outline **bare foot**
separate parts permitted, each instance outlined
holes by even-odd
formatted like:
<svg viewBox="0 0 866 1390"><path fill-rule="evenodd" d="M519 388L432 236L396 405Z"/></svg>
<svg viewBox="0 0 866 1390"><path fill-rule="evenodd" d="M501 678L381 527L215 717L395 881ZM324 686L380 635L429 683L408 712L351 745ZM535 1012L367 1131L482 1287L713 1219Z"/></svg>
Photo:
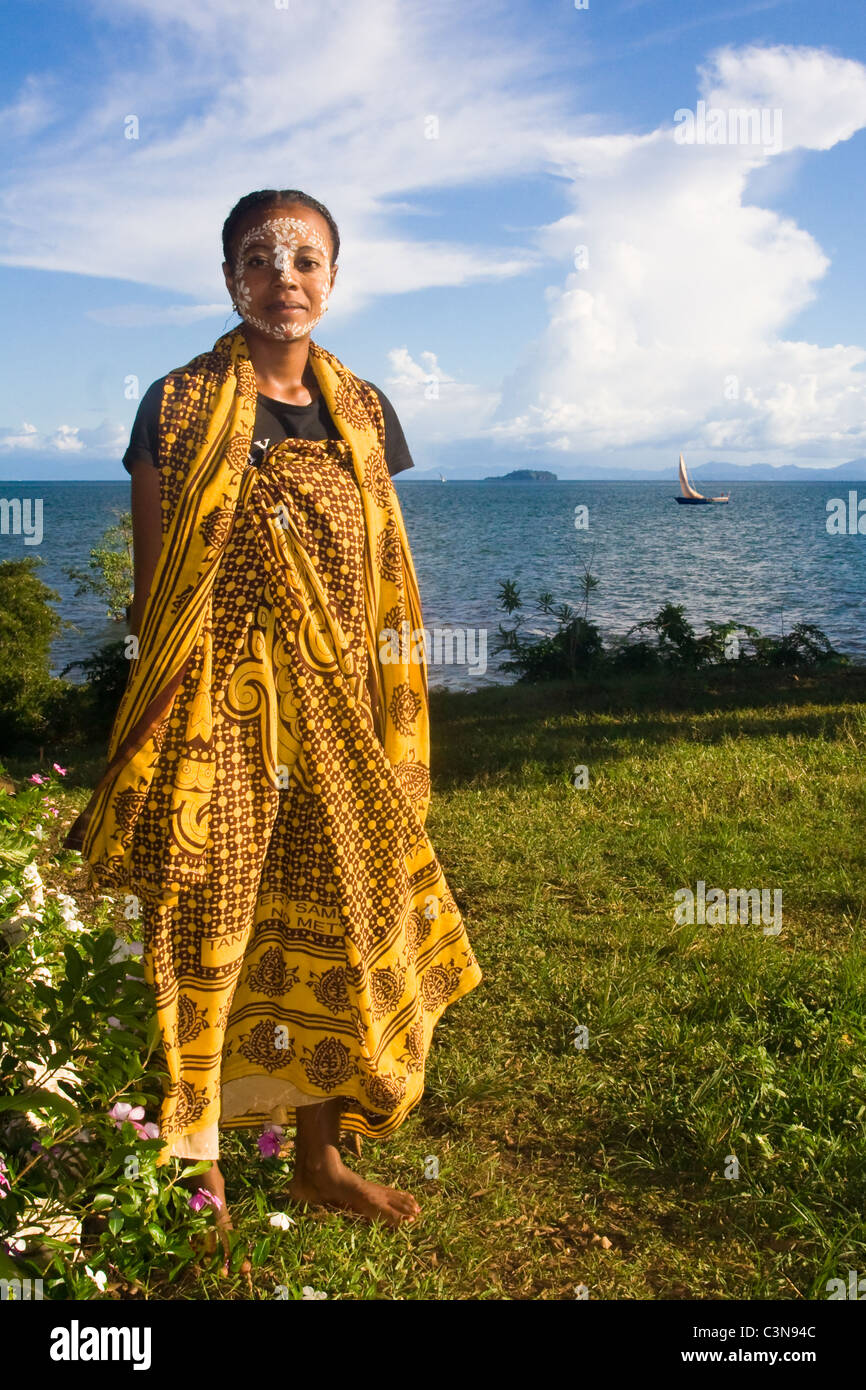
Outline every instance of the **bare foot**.
<svg viewBox="0 0 866 1390"><path fill-rule="evenodd" d="M314 1159L297 1153L294 1174L289 1186L289 1194L293 1201L334 1206L354 1211L372 1220L383 1220L389 1225L395 1227L404 1221L414 1221L422 1209L412 1195L407 1192L365 1180L344 1165L335 1147L329 1147Z"/></svg>
<svg viewBox="0 0 866 1390"><path fill-rule="evenodd" d="M216 1252L216 1240L218 1234L222 1244L224 1257L222 1272L225 1277L229 1272L230 1245L227 1232L234 1229L226 1201L224 1179L216 1162L209 1170L185 1182L196 1190L200 1188L214 1195L219 1200L220 1206L213 1208L216 1227L216 1231L208 1232L204 1239L204 1253L211 1255ZM244 1260L240 1267L240 1273L248 1275L252 1267L249 1260Z"/></svg>

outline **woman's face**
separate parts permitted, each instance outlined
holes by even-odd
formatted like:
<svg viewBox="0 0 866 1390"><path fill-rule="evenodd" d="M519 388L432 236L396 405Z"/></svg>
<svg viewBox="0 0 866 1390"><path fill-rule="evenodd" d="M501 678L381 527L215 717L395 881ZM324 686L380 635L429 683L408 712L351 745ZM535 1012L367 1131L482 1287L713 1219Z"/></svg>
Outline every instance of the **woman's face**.
<svg viewBox="0 0 866 1390"><path fill-rule="evenodd" d="M319 214L303 205L293 204L286 207L272 207L251 215L234 240L234 266L223 265L227 286L244 321L271 339L284 341L308 335L325 313L336 270L330 263L330 233L326 222Z"/></svg>

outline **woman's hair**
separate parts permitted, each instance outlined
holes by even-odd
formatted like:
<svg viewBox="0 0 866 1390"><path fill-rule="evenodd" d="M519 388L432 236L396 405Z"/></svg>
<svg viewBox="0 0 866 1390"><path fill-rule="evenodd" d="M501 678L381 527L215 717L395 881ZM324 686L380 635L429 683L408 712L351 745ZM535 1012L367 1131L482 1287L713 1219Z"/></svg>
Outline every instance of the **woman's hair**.
<svg viewBox="0 0 866 1390"><path fill-rule="evenodd" d="M228 264L232 265L231 246L236 227L246 212L255 207L266 207L283 203L301 203L319 213L326 221L330 230L333 246L332 264L336 264L340 245L340 240L337 225L328 209L320 202L300 190L282 190L266 189L247 194L238 201L229 213L222 230L222 240L224 259Z"/></svg>

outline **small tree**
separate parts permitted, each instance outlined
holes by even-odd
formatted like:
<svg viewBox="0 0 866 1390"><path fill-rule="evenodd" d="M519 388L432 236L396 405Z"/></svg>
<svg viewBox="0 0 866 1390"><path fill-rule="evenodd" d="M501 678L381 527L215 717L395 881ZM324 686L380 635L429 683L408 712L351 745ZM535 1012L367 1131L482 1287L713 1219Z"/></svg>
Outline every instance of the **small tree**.
<svg viewBox="0 0 866 1390"><path fill-rule="evenodd" d="M101 545L90 550L89 569L66 568L66 575L78 585L75 591L75 597L92 592L105 601L110 619L118 621L127 618L133 595L133 541L131 512L118 514L118 522L103 533Z"/></svg>
<svg viewBox="0 0 866 1390"><path fill-rule="evenodd" d="M0 562L0 731L7 737L38 735L43 731L45 703L56 687L50 676L49 658L52 641L64 628L73 625L62 618L51 605L52 600L59 601L59 595L42 582L35 570L44 563L40 557L28 556L21 559Z"/></svg>
<svg viewBox="0 0 866 1390"><path fill-rule="evenodd" d="M664 661L683 666L697 666L702 664L702 652L693 628L686 618L684 606L666 603L653 618L633 625L629 632L650 631L656 634L658 655Z"/></svg>
<svg viewBox="0 0 866 1390"><path fill-rule="evenodd" d="M584 601L584 622L588 622L588 609L590 596L599 585L599 579L591 573L590 567L594 560L596 547L592 548L589 561L585 561L583 566L584 572L579 582L580 587Z"/></svg>
<svg viewBox="0 0 866 1390"><path fill-rule="evenodd" d="M833 647L826 635L815 625L801 622L794 625L790 632L779 637L754 635L752 643L756 660L763 665L778 667L794 667L804 665L849 664L849 658Z"/></svg>
<svg viewBox="0 0 866 1390"><path fill-rule="evenodd" d="M499 663L503 670L519 672L519 679L533 681L566 677L575 678L600 658L604 649L599 629L566 603L555 605L550 591L539 595L539 606L542 613L557 618L557 629L554 634L532 640L521 637L520 629L526 619L519 615L511 629L498 626L498 640L493 649L494 654L509 652L513 659ZM510 614L523 606L519 591L513 580L500 581L499 605ZM589 593L598 583L585 566L585 578L581 583L587 612Z"/></svg>

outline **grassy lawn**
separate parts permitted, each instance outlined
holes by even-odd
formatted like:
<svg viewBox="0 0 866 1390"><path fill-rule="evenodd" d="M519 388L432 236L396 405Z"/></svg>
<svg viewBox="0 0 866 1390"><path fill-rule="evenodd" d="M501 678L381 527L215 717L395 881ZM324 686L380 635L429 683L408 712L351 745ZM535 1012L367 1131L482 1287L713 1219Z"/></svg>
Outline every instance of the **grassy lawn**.
<svg viewBox="0 0 866 1390"><path fill-rule="evenodd" d="M307 1285L331 1298L446 1299L564 1299L584 1284L591 1299L822 1299L827 1279L866 1268L864 1122L866 1103L866 968L863 915L866 735L866 669L811 675L735 672L577 687L565 684L501 688L469 695L433 692L434 794L427 825L486 978L474 992L447 1011L433 1038L424 1101L395 1136L350 1160L365 1176L413 1191L424 1210L415 1224L392 1232L334 1212L301 1213L284 1198L291 1162L261 1162L253 1133L226 1133L222 1163L237 1230L258 1249L252 1282L205 1272L170 1285L158 1268L142 1292L158 1298L271 1298L278 1284L296 1298ZM674 893L701 880L710 887L783 890L782 934L765 936L760 923L676 925ZM266 1214L284 1208L298 1223L285 1232L269 1227ZM67 822L87 792L70 788ZM571 784L577 765L588 768L588 787ZM575 1029L588 1029L588 1047L575 1047ZM70 751L72 770L92 767Z"/></svg>

